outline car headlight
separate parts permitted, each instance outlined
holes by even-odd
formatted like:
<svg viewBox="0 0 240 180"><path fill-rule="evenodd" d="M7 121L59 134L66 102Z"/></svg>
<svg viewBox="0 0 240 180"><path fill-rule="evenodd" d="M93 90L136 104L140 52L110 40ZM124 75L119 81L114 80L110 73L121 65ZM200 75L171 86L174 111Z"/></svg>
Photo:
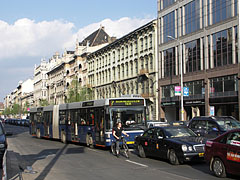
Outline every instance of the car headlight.
<svg viewBox="0 0 240 180"><path fill-rule="evenodd" d="M188 149L186 145L182 145L182 151L187 151L187 149Z"/></svg>
<svg viewBox="0 0 240 180"><path fill-rule="evenodd" d="M4 144L0 144L0 148L4 148L6 146Z"/></svg>
<svg viewBox="0 0 240 180"><path fill-rule="evenodd" d="M189 146L188 149L190 151L194 150L193 149L192 146Z"/></svg>

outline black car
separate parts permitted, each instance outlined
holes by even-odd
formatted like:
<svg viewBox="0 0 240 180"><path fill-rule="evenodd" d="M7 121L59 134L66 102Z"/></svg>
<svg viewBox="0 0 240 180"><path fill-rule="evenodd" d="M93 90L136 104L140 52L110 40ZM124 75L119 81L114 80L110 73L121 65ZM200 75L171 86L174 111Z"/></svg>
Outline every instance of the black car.
<svg viewBox="0 0 240 180"><path fill-rule="evenodd" d="M204 150L205 142L204 138L198 136L190 129L185 126L166 126L164 127L156 127L150 128L143 133L143 135L136 137L135 142L135 147L140 157L144 157L148 156L164 158L169 160L171 164L178 165L176 164L182 163L186 161L190 161L194 159L204 159Z"/></svg>
<svg viewBox="0 0 240 180"><path fill-rule="evenodd" d="M216 137L221 134L222 134L227 131L230 130L237 128L240 128L240 122L238 121L234 118L230 116L200 116L198 117L194 117L194 118L190 120L188 127L194 131L197 135L207 137L205 138L211 139Z"/></svg>
<svg viewBox="0 0 240 180"><path fill-rule="evenodd" d="M13 134L9 132L5 133L4 128L1 122L0 124L0 168L2 168L3 157L5 152L7 148L7 141L6 137L7 135L11 135Z"/></svg>

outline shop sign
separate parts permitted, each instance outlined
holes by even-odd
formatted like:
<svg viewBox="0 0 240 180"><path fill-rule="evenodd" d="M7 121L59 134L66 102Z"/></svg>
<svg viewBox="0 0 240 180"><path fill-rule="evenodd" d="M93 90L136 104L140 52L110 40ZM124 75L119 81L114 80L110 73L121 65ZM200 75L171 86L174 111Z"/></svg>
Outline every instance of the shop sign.
<svg viewBox="0 0 240 180"><path fill-rule="evenodd" d="M205 102L200 100L196 100L194 101L186 101L185 104L203 104Z"/></svg>
<svg viewBox="0 0 240 180"><path fill-rule="evenodd" d="M181 96L181 86L175 86L175 96Z"/></svg>
<svg viewBox="0 0 240 180"><path fill-rule="evenodd" d="M167 103L162 103L162 107L163 106L175 105L177 103L173 102L165 102Z"/></svg>

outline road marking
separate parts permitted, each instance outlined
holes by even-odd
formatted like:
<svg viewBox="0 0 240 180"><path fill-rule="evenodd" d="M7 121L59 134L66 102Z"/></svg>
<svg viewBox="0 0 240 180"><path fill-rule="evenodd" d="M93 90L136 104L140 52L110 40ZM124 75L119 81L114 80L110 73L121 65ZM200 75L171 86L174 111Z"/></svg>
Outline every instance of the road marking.
<svg viewBox="0 0 240 180"><path fill-rule="evenodd" d="M143 164L132 161L128 160L126 160L127 162L138 165L144 167L148 167L148 166Z"/></svg>
<svg viewBox="0 0 240 180"><path fill-rule="evenodd" d="M89 148L88 149L88 150L93 151L99 153L99 151Z"/></svg>

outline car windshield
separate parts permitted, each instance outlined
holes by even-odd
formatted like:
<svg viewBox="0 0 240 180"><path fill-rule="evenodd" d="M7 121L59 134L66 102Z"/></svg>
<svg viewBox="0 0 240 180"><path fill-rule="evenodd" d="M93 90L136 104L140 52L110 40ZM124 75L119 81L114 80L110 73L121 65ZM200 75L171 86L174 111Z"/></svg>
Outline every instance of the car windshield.
<svg viewBox="0 0 240 180"><path fill-rule="evenodd" d="M229 118L225 118L227 119L217 120L217 122L221 128L225 131L227 131L233 129L240 128L240 122L236 120Z"/></svg>
<svg viewBox="0 0 240 180"><path fill-rule="evenodd" d="M2 126L0 124L0 135L2 135L4 133L3 130Z"/></svg>
<svg viewBox="0 0 240 180"><path fill-rule="evenodd" d="M167 138L182 137L196 136L196 135L193 131L188 128L180 127L176 128L170 127L169 128L165 128L165 134Z"/></svg>

